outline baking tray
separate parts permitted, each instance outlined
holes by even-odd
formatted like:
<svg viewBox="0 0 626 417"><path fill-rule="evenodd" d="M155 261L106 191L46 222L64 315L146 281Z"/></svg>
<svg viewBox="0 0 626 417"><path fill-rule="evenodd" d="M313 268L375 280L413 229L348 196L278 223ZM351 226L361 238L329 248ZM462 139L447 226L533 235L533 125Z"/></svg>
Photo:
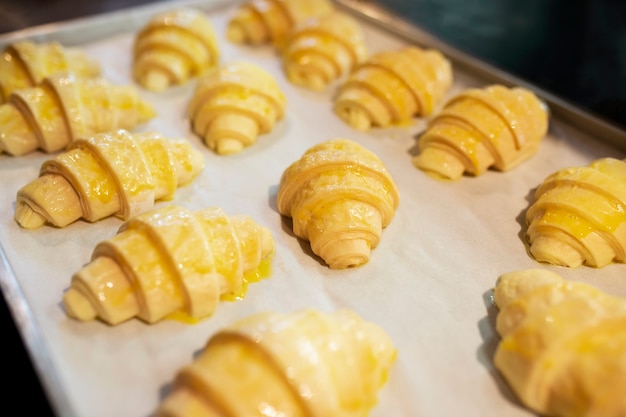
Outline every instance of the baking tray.
<svg viewBox="0 0 626 417"><path fill-rule="evenodd" d="M309 92L289 84L283 76L278 58L270 47L255 48L230 44L224 37L226 24L237 3L207 0L163 2L104 15L36 27L0 36L0 46L27 37L41 41L55 39L69 46L78 46L101 61L105 77L116 83L130 83L130 50L135 32L156 12L186 6L205 10L216 29L223 63L237 59L250 60L273 73L289 101L286 118L253 146L236 155L219 156L208 150L191 131L183 111L195 86L193 82L160 94L141 92L154 105L159 116L137 130L157 130L167 136L186 137L206 158L206 168L193 183L178 190L174 200L156 205L175 203L193 209L216 204L230 214L248 214L273 231L277 247L271 277L251 286L244 300L222 303L213 316L194 325L168 319L150 326L136 319L114 327L98 322L81 323L67 318L60 304L72 274L88 262L95 244L114 235L122 221L114 217L92 224L80 221L60 230L46 226L33 231L21 230L13 219L16 192L26 181L36 177L41 163L52 156L37 152L20 158L0 155L1 194L0 219L0 284L43 386L58 416L150 416L181 366L189 363L213 333L235 320L263 310L288 311L309 307L327 311L348 307L387 330L398 351L398 360L371 416L451 416L510 417L534 415L519 404L492 366L491 357L497 344L489 293L499 274L513 270L537 267L556 270L568 279L588 282L610 293L625 296L624 265L610 265L601 269L584 267L570 269L539 265L528 256L523 240L523 215L535 187L555 169L586 164L605 155L624 159L622 133L534 87L455 50L367 1L337 1L337 5L357 17L363 26L371 53L412 43L439 48L454 61L455 82L449 97L468 87L481 87L494 82L523 85L536 91L552 108L550 131L535 156L510 172L492 172L450 183L436 181L414 168L410 161L426 119L416 119L410 126L359 132L342 123L331 111L332 88L325 92ZM374 152L384 161L399 187L401 203L391 224L383 231L381 242L366 265L350 270L330 270L311 254L307 244L296 239L275 208L275 193L282 171L309 147L324 140L340 137L354 139ZM577 124L567 114L582 115Z"/></svg>

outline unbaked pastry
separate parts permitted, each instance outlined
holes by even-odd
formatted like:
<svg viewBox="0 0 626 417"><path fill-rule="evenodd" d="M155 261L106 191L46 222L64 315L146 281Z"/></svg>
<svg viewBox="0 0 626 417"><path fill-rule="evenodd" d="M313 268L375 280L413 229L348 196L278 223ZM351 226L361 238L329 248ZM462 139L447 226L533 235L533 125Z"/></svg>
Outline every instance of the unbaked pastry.
<svg viewBox="0 0 626 417"><path fill-rule="evenodd" d="M54 153L62 150L75 139L117 129L131 129L152 119L156 114L151 104L141 98L137 89L131 85L115 85L101 78L80 79L69 73L59 73L45 78L38 86L13 91L6 103L0 105L0 150L14 156L21 156L40 149L47 153Z"/></svg>
<svg viewBox="0 0 626 417"><path fill-rule="evenodd" d="M292 84L305 88L317 91L325 90L329 84L343 76L366 59L367 49L363 30L355 18L343 13L335 12L323 16L306 19L297 25L286 40L281 52L283 68L287 78Z"/></svg>
<svg viewBox="0 0 626 417"><path fill-rule="evenodd" d="M255 143L259 135L268 133L274 129L276 123L284 117L286 99L277 82L269 72L255 64L243 61L237 61L217 68L199 80L188 107L188 114L195 133L202 137L206 145L220 155L234 154Z"/></svg>
<svg viewBox="0 0 626 417"><path fill-rule="evenodd" d="M257 45L271 43L275 46L280 46L293 28L300 22L311 17L318 17L331 13L335 8L330 0L248 0L239 6L227 27L227 38L233 43Z"/></svg>
<svg viewBox="0 0 626 417"><path fill-rule="evenodd" d="M378 402L378 394L387 381L397 353L392 341L381 327L363 319L351 310L340 310L330 313L307 309L285 314L274 312L257 313L232 324L213 335L199 355L188 365L178 372L171 392L160 405L156 413L157 417L189 417L193 416L236 417L262 416L317 417L366 417Z"/></svg>
<svg viewBox="0 0 626 417"><path fill-rule="evenodd" d="M415 116L428 116L433 112L451 86L453 77L451 63L437 50L411 46L393 50L378 52L356 67L341 86L334 100L334 112L346 123L356 129L364 131L372 127L387 127L391 125L407 125Z"/></svg>
<svg viewBox="0 0 626 417"><path fill-rule="evenodd" d="M187 8L182 8L158 14L152 17L136 36L133 48L133 76L138 83L149 91L160 92L172 86L183 84L193 78L199 77L218 64L219 60L219 50L213 26L206 15L198 10Z"/></svg>
<svg viewBox="0 0 626 417"><path fill-rule="evenodd" d="M412 159L414 166L438 179L457 180L465 173L478 177L491 168L500 171L508 171L535 154L547 132L549 115L547 106L531 91L520 87L509 88L499 85L492 85L481 89L468 89L451 99L440 112L434 115L426 130L419 139L419 154Z"/></svg>
<svg viewBox="0 0 626 417"><path fill-rule="evenodd" d="M141 214L125 222L114 237L100 242L94 249L91 261L72 277L70 288L64 293L63 302L68 316L81 321L102 320L112 326L135 317L151 324L175 313L182 313L190 318L199 320L212 315L221 300L243 299L249 284L266 277L263 267L267 268L274 251L274 242L270 230L258 224L246 215L228 216L219 206L192 211L176 205L167 205Z"/></svg>
<svg viewBox="0 0 626 417"><path fill-rule="evenodd" d="M558 417L600 416L605 417L624 417L626 411L626 299L609 295L586 283L566 281L556 273L547 270L532 269L506 273L499 278L494 291L494 300L499 309L496 328L501 337L494 358L494 363L523 404L540 414Z"/></svg>
<svg viewBox="0 0 626 417"><path fill-rule="evenodd" d="M204 167L204 159L201 153L193 148L187 140L167 138L154 132L132 134L124 130L118 130L75 140L65 151L42 164L38 178L30 182L18 190L16 199L15 220L22 228L33 229L47 224L62 228L81 218L93 222L114 215L124 220L151 209L156 201L173 199L177 187L190 183Z"/></svg>
<svg viewBox="0 0 626 417"><path fill-rule="evenodd" d="M45 77L62 72L69 72L80 78L91 78L101 75L101 68L99 62L91 58L82 49L66 47L55 41L37 43L29 40L22 40L10 44L6 46L0 59L0 102L6 101L14 90L37 86Z"/></svg>
<svg viewBox="0 0 626 417"><path fill-rule="evenodd" d="M348 139L334 139L323 142L308 149L299 160L295 161L283 171L277 194L277 207L281 215L291 217L293 224L293 231L296 236L310 242L312 251L319 256L333 269L355 267L368 263L372 250L378 246L383 229L391 222L399 203L399 194L395 182L381 160L372 152L356 142Z"/></svg>
<svg viewBox="0 0 626 417"><path fill-rule="evenodd" d="M594 161L587 166L571 167L559 170L548 176L534 192L534 200L526 212L526 220L527 226L526 237L530 247L530 253L537 261L567 267L577 267L583 264L594 267L602 267L613 262L626 262L626 160L611 158L601 158Z"/></svg>

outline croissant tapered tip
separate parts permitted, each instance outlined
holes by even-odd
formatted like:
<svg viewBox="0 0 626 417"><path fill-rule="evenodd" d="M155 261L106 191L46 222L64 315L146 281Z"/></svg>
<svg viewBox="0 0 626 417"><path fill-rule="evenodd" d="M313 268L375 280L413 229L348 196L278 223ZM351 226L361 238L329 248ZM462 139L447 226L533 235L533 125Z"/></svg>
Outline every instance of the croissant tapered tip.
<svg viewBox="0 0 626 417"><path fill-rule="evenodd" d="M361 131L365 131L369 130L372 126L372 121L370 116L365 110L355 106L343 105L336 105L335 110L336 114L346 123L350 126L357 130Z"/></svg>
<svg viewBox="0 0 626 417"><path fill-rule="evenodd" d="M157 70L151 70L145 74L140 83L148 90L154 92L161 92L165 90L171 86L171 81L169 77L165 72Z"/></svg>
<svg viewBox="0 0 626 417"><path fill-rule="evenodd" d="M449 152L436 148L432 147L425 149L418 155L413 158L412 162L414 166L434 178L454 181L460 179L465 170L465 166L459 159Z"/></svg>
<svg viewBox="0 0 626 417"><path fill-rule="evenodd" d="M63 303L67 315L72 318L82 321L90 321L96 319L97 313L87 298L79 291L73 288L69 288L65 293L63 297Z"/></svg>
<svg viewBox="0 0 626 417"><path fill-rule="evenodd" d="M246 35L245 31L240 22L236 21L231 21L228 25L226 34L226 38L231 42L238 44L243 44L246 40Z"/></svg>
<svg viewBox="0 0 626 417"><path fill-rule="evenodd" d="M16 210L14 216L15 221L24 229L35 229L44 225L46 221L45 217L36 211L29 205L24 202L20 202L16 204Z"/></svg>
<svg viewBox="0 0 626 417"><path fill-rule="evenodd" d="M338 269L355 268L367 263L369 261L371 253L371 247L370 242L365 239L352 239L348 240L337 240L325 246L323 258L324 258L330 269Z"/></svg>
<svg viewBox="0 0 626 417"><path fill-rule="evenodd" d="M559 283L564 281L563 277L555 272L545 269L534 268L530 269L506 272L499 277L494 290L494 303L501 310L516 299L525 294L540 286Z"/></svg>
<svg viewBox="0 0 626 417"><path fill-rule="evenodd" d="M530 245L530 251L534 259L540 262L558 266L564 266L574 268L582 265L585 260L581 253L570 245L550 236L537 236Z"/></svg>

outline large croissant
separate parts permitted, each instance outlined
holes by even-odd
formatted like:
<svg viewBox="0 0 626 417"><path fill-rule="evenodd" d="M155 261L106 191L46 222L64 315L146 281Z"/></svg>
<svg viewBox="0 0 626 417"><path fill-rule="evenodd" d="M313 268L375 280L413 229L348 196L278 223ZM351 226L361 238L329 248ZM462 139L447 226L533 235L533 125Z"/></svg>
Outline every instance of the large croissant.
<svg viewBox="0 0 626 417"><path fill-rule="evenodd" d="M114 237L101 242L95 247L90 263L73 275L70 288L65 292L63 300L67 315L82 321L99 319L109 324L114 325L135 317L152 324L169 315L180 313L197 320L212 315L221 300L241 299L245 296L248 284L266 277L274 247L274 240L268 228L259 225L246 215L229 216L221 208L213 207L192 211L179 206L169 205L143 213L125 222Z"/></svg>
<svg viewBox="0 0 626 417"><path fill-rule="evenodd" d="M281 51L281 56L284 71L288 80L295 85L309 89L319 91L326 89L329 84L345 75L357 65L366 59L367 51L363 30L358 22L352 17L344 13L334 12L321 17L311 18L305 20L296 26L286 41Z"/></svg>
<svg viewBox="0 0 626 417"><path fill-rule="evenodd" d="M227 28L227 38L232 42L237 43L257 45L271 43L277 46L281 44L297 24L308 18L322 16L331 13L335 8L330 0L249 0L238 7Z"/></svg>
<svg viewBox="0 0 626 417"><path fill-rule="evenodd" d="M255 64L239 61L217 68L199 80L188 108L188 113L192 123L194 132L203 138L206 145L221 155L237 153L256 142L259 135L269 133L278 121L284 117L286 101L284 94L271 74Z"/></svg>
<svg viewBox="0 0 626 417"><path fill-rule="evenodd" d="M534 200L526 212L526 220L528 227L526 233L531 255L538 261L566 267L577 267L583 264L594 267L602 267L612 262L626 262L626 160L611 158L600 158L586 166L566 168L549 175L537 189L534 194Z"/></svg>
<svg viewBox="0 0 626 417"><path fill-rule="evenodd" d="M368 262L373 248L378 245L382 231L392 220L399 202L399 194L393 179L380 159L373 153L356 142L346 139L334 139L313 146L283 172L277 194L277 207L281 214L292 218L294 235L310 242L312 251L323 259L330 268L337 269L359 266Z"/></svg>
<svg viewBox="0 0 626 417"><path fill-rule="evenodd" d="M160 92L171 86L183 84L189 80L200 76L218 64L219 58L219 51L213 27L207 16L200 11L189 8L183 8L158 14L152 17L144 28L136 35L133 52L133 74L136 81L146 89L156 92Z"/></svg>
<svg viewBox="0 0 626 417"><path fill-rule="evenodd" d="M80 78L92 78L100 75L101 71L100 64L95 60L90 58L81 49L65 47L57 42L38 43L27 40L15 42L6 46L0 59L0 102L5 102L14 90L37 86L45 77L62 72L69 72Z"/></svg>
<svg viewBox="0 0 626 417"><path fill-rule="evenodd" d="M38 86L14 91L10 96L8 102L0 105L0 150L14 156L21 156L39 149L47 153L52 153L62 150L77 137L84 137L117 129L130 129L151 119L156 114L151 104L141 98L137 89L132 86L124 86L114 85L101 78L78 79L72 73L50 75Z"/></svg>
<svg viewBox="0 0 626 417"><path fill-rule="evenodd" d="M395 50L378 52L354 69L340 88L334 100L334 112L349 125L359 130L368 130L371 126L386 127L392 125L401 125L409 123L413 117L430 115L451 86L453 77L451 63L437 50L424 50L415 46L410 46Z"/></svg>
<svg viewBox="0 0 626 417"><path fill-rule="evenodd" d="M542 415L558 417L578 417L582 416L621 417L626 415L626 299L609 295L587 284L579 282L568 282L553 271L531 269L506 273L499 278L494 293L494 299L499 311L497 318L497 331L502 337L495 354L494 363L521 401L528 407Z"/></svg>
<svg viewBox="0 0 626 417"><path fill-rule="evenodd" d="M442 111L435 115L419 140L419 154L411 160L416 167L437 178L451 180L458 180L465 172L475 176L481 175L490 168L502 171L510 170L536 153L540 143L548 130L548 108L530 91L521 87L509 88L499 85L492 85L482 89L469 89L456 96L445 105Z"/></svg>
<svg viewBox="0 0 626 417"><path fill-rule="evenodd" d="M156 413L157 417L190 417L194 416L233 417L265 416L314 417L366 417L378 402L377 393L386 383L397 353L390 338L381 327L363 319L350 309L327 313L306 309L286 314L272 312L258 313L234 323L215 334L194 361L180 370L173 384L173 390L160 405Z"/></svg>
<svg viewBox="0 0 626 417"><path fill-rule="evenodd" d="M15 219L21 227L29 229L40 227L46 223L61 228L81 218L91 222L115 215L125 220L152 208L156 200L171 200L177 188L192 181L204 167L204 159L200 152L192 148L187 139L170 139L153 132L132 134L123 129L99 134L72 142L66 151L43 163L38 177L17 191Z"/></svg>

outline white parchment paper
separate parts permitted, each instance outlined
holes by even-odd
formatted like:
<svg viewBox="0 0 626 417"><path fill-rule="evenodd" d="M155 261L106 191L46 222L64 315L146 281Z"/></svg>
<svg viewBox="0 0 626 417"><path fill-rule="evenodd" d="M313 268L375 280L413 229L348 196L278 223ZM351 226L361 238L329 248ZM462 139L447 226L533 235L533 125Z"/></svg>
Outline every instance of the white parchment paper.
<svg viewBox="0 0 626 417"><path fill-rule="evenodd" d="M206 158L206 168L191 185L178 189L175 200L156 204L178 204L193 209L216 205L231 214L248 214L272 230L277 246L271 278L252 285L243 301L221 303L214 316L195 324L166 320L150 326L136 319L114 327L98 322L81 323L67 318L60 303L72 274L88 262L95 244L114 235L122 221L114 217L92 224L79 221L61 230L47 226L32 231L20 229L13 219L16 190L37 176L41 163L52 156L37 152L20 158L0 154L0 241L14 273L1 278L22 290L23 302L42 342L42 349L34 352L35 359L47 355L51 363L42 371L54 374L58 384L47 389L61 391L68 401L58 408L59 415L91 417L148 416L153 412L180 367L190 362L212 334L232 321L266 309L287 312L310 307L328 311L347 307L386 329L399 352L387 385L379 392L379 403L371 416L417 416L512 417L533 415L516 400L490 363L497 341L493 325L494 310L489 303L489 292L500 273L535 267L553 269L572 280L584 280L614 294L626 296L625 265L612 265L599 269L583 267L572 270L540 265L528 256L523 240L523 215L535 188L547 175L562 167L587 164L598 157L625 155L595 138L590 138L558 120L552 120L550 132L534 157L508 173L491 171L479 177L465 177L454 183L437 182L410 165L424 121L418 119L409 127L356 132L332 114L331 101L335 85L324 93L306 91L289 84L282 73L280 59L270 47L255 48L232 45L225 38L225 27L236 5L210 2L175 2L102 16L23 35L75 44L100 61L106 78L118 84L132 83L130 71L133 36L154 12L189 4L207 11L217 33L223 63L240 59L251 61L273 73L289 101L286 116L270 134L261 136L256 144L237 155L217 156L192 133L184 112L195 82L157 94L141 92L154 105L159 116L137 130L157 130L167 136L187 138ZM296 239L275 208L275 193L282 171L315 143L338 137L354 139L380 156L397 182L402 202L368 264L352 270L331 270L313 256L307 243ZM406 42L363 21L370 52L399 47ZM487 82L455 68L455 83L449 97L468 87L485 86ZM11 34L0 41L14 40L23 34Z"/></svg>

